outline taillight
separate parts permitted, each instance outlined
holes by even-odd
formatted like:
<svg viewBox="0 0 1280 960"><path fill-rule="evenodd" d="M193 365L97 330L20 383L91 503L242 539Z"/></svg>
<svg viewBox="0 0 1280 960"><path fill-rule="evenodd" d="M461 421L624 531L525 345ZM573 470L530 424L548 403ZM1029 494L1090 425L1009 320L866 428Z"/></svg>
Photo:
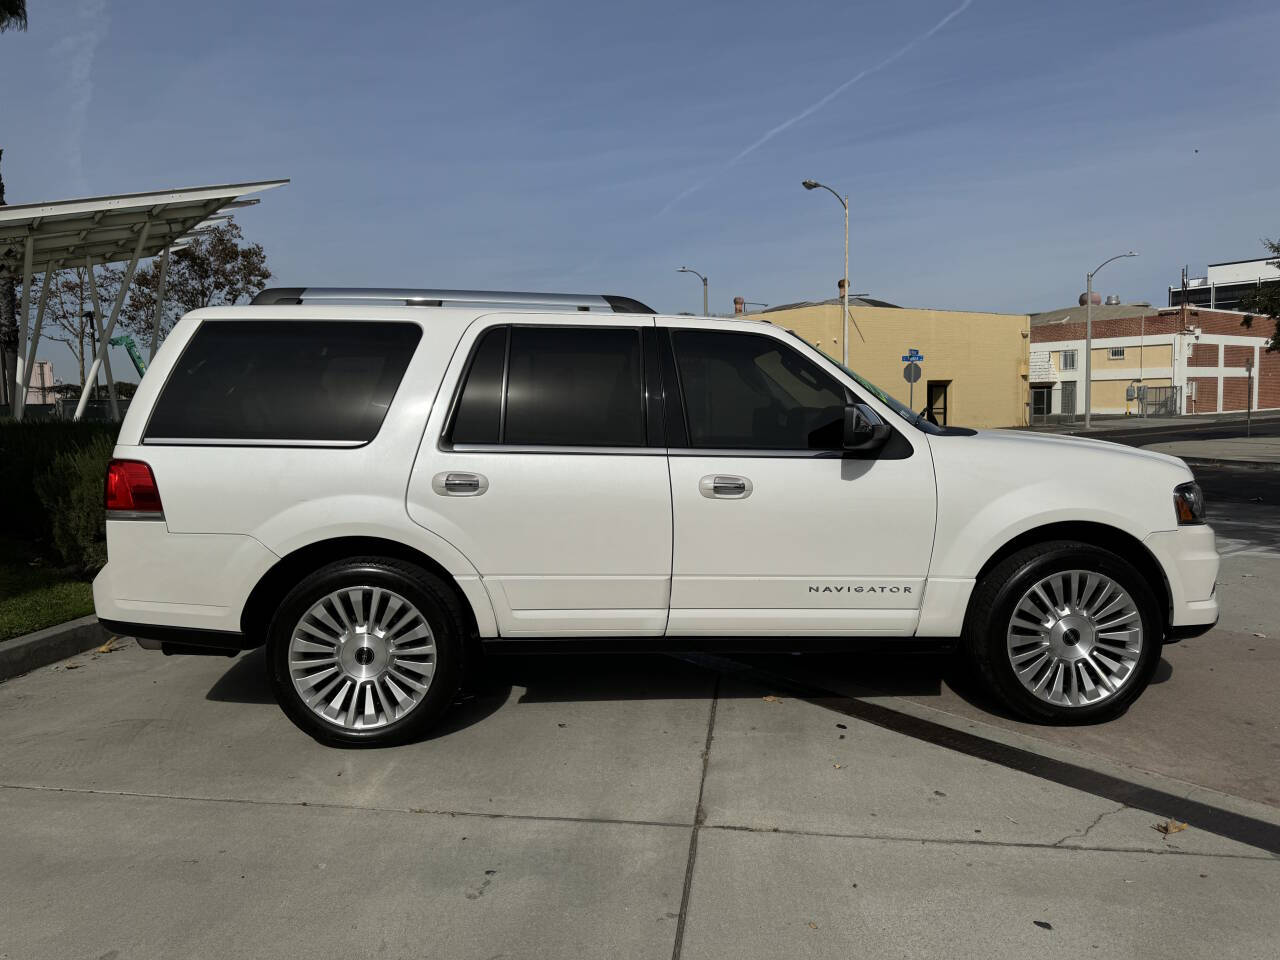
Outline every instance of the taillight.
<svg viewBox="0 0 1280 960"><path fill-rule="evenodd" d="M161 500L152 470L146 462L131 460L113 460L109 462L105 486L105 507L108 519L150 518L163 519Z"/></svg>

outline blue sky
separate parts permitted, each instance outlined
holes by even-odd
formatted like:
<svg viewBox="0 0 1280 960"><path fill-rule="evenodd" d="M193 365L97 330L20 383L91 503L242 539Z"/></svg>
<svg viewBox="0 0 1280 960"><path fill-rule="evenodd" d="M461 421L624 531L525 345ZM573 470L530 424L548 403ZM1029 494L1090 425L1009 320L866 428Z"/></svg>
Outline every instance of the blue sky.
<svg viewBox="0 0 1280 960"><path fill-rule="evenodd" d="M1280 6L1272 1L1043 3L1018 0L745 3L457 2L284 3L31 0L29 32L0 35L0 79L26 94L0 99L0 134L10 203L285 176L293 181L238 217L247 235L264 243L278 284L473 287L624 293L668 311L700 309L700 285L674 269L685 263L710 275L712 311L728 312L734 294L773 304L834 295L842 267L842 220L835 198L798 185L811 176L852 195L852 289L906 305L1022 312L1063 307L1081 292L1084 272L1114 253L1135 248L1142 257L1113 264L1099 279L1100 292L1161 303L1182 266L1261 255L1260 237L1280 235L1280 107L1273 70ZM74 376L64 349L48 347L60 377Z"/></svg>

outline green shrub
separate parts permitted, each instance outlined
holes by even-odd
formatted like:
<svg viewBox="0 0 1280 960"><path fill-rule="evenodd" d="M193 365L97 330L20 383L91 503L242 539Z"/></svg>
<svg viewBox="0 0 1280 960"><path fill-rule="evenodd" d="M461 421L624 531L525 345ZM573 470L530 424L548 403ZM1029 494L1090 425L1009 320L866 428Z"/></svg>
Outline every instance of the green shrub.
<svg viewBox="0 0 1280 960"><path fill-rule="evenodd" d="M0 501L10 505L5 518L5 536L28 544L35 553L58 559L87 571L101 564L102 492L106 466L119 428L117 424L57 422L7 422L0 422ZM96 526L97 548L73 547L73 543L93 544L83 533L72 535L72 529L86 530ZM77 518L60 515L66 508L79 511ZM86 451L84 458L75 454Z"/></svg>
<svg viewBox="0 0 1280 960"><path fill-rule="evenodd" d="M39 495L49 519L53 546L59 558L67 565L87 573L97 571L106 561L105 523L103 503L104 478L114 445L114 438L100 435L91 439L86 445L73 448L57 456L51 467L38 481Z"/></svg>

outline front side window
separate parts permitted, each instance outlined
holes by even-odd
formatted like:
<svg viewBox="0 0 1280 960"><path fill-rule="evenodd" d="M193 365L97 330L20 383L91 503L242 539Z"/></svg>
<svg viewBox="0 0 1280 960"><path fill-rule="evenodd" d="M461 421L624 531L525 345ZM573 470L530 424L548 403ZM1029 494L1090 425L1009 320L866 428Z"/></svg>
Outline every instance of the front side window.
<svg viewBox="0 0 1280 960"><path fill-rule="evenodd" d="M377 433L422 334L419 325L405 322L249 321L206 321L194 334L167 379L145 431L144 442L166 440L343 443L368 443Z"/></svg>
<svg viewBox="0 0 1280 960"><path fill-rule="evenodd" d="M1125 359L1125 347L1113 347L1109 349L1109 359Z"/></svg>
<svg viewBox="0 0 1280 960"><path fill-rule="evenodd" d="M645 446L645 414L640 332L633 328L511 326L493 328L484 334L476 349L456 409L449 439L455 444L501 444L519 446L575 446L638 447Z"/></svg>
<svg viewBox="0 0 1280 960"><path fill-rule="evenodd" d="M689 445L694 448L798 450L841 450L846 391L820 368L774 338L761 335L700 330L672 330L672 342L688 423Z"/></svg>
<svg viewBox="0 0 1280 960"><path fill-rule="evenodd" d="M1071 371L1076 369L1076 350L1065 350L1060 352L1060 369L1064 371Z"/></svg>

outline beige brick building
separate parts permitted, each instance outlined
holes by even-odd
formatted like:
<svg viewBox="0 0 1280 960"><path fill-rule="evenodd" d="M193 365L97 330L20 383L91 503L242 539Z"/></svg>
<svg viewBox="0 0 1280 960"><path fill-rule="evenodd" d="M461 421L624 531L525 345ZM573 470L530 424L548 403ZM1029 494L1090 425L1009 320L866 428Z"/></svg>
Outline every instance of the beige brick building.
<svg viewBox="0 0 1280 960"><path fill-rule="evenodd" d="M1268 339L1274 327L1261 318L1250 327L1242 325L1248 314L1226 310L1156 308L1142 304L1101 304L1093 308L1091 392L1092 414L1211 414L1280 408L1280 354L1267 351ZM1031 399L1033 419L1069 419L1084 415L1085 307L1078 306L1032 316Z"/></svg>
<svg viewBox="0 0 1280 960"><path fill-rule="evenodd" d="M1028 315L895 307L850 297L849 367L916 410L930 409L937 423L981 428L1022 426L1028 423L1029 347L1030 327ZM842 306L838 299L824 302L792 304L769 309L757 315L791 330L838 361L842 356L840 321ZM913 347L924 356L915 390L904 379L902 358Z"/></svg>

